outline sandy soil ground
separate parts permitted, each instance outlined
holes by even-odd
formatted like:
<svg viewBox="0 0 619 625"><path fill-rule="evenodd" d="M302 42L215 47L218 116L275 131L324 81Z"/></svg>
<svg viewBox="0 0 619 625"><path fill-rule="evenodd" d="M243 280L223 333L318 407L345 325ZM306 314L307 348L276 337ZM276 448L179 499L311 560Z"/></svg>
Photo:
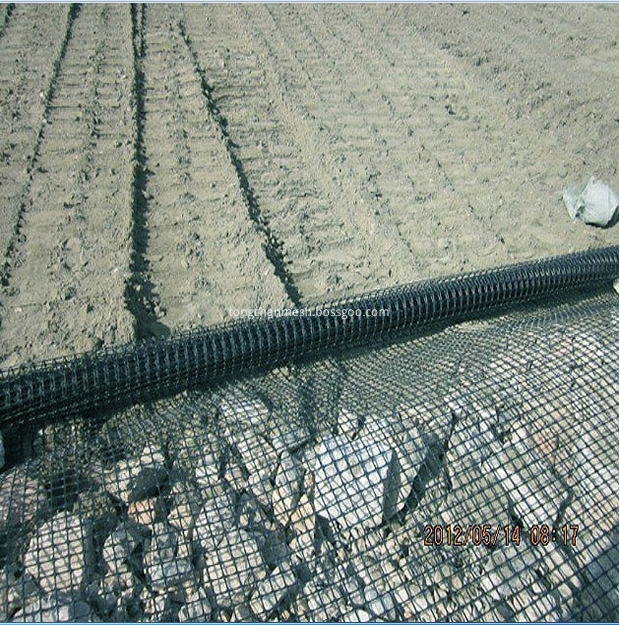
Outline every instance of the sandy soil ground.
<svg viewBox="0 0 619 625"><path fill-rule="evenodd" d="M76 353L141 337L228 320L230 309L299 305L420 279L618 243L619 228L601 230L571 221L561 201L561 189L595 175L619 191L619 54L616 5L165 5L0 6L0 244L3 257L0 299L0 366Z"/></svg>

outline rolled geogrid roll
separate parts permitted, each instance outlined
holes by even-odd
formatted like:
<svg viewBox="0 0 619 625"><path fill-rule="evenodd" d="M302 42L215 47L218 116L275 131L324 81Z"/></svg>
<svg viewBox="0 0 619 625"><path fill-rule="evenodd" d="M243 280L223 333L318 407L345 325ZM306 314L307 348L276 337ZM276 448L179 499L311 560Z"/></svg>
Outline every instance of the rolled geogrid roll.
<svg viewBox="0 0 619 625"><path fill-rule="evenodd" d="M407 329L419 328L438 321L457 321L501 310L505 307L583 288L600 286L619 277L619 246L615 246L489 270L382 290L360 297L333 302L291 315L242 321L212 328L196 330L173 337L148 340L66 359L54 360L24 368L7 370L0 379L0 427L65 416L99 408L123 405L136 401L161 397L225 379L237 374L278 365L298 358L319 354L323 351L361 345L377 338L387 338Z"/></svg>

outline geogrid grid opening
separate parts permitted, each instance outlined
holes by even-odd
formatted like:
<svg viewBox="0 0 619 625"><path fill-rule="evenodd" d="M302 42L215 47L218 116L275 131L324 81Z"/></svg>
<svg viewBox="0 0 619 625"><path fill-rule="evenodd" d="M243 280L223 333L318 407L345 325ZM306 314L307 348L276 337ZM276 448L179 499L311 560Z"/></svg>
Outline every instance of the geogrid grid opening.
<svg viewBox="0 0 619 625"><path fill-rule="evenodd" d="M59 419L5 420L5 443L20 440L21 456L11 458L0 477L2 584L1 616L6 620L281 620L315 621L410 620L428 621L615 620L619 615L618 525L619 459L618 431L619 301L609 289L595 288L588 294L560 294L542 304L512 310L497 317L455 324L433 332L416 331L392 341L336 351L310 360L293 358L267 370L240 372L211 384L119 408L94 407ZM445 299L427 309L448 310Z"/></svg>

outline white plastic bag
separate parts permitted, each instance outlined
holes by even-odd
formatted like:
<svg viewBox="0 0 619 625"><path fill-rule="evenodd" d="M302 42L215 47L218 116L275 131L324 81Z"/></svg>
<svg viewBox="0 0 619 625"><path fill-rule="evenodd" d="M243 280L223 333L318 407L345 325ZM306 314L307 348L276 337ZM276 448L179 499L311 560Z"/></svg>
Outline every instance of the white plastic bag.
<svg viewBox="0 0 619 625"><path fill-rule="evenodd" d="M588 183L568 188L563 191L563 200L571 217L579 219L588 224L594 224L600 226L606 226L613 220L619 204L619 199L609 186L591 177Z"/></svg>

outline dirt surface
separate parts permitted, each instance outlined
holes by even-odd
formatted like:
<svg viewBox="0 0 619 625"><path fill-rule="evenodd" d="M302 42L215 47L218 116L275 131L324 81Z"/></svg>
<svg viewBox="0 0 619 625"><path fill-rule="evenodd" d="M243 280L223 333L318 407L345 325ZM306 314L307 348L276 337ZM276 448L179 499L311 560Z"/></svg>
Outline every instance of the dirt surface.
<svg viewBox="0 0 619 625"><path fill-rule="evenodd" d="M0 366L76 353L141 337L230 319L230 309L300 305L405 282L619 243L619 227L602 230L571 221L561 201L561 189L595 175L619 191L619 54L616 5L161 5L1 5L0 10L0 242L4 258L0 299Z"/></svg>

